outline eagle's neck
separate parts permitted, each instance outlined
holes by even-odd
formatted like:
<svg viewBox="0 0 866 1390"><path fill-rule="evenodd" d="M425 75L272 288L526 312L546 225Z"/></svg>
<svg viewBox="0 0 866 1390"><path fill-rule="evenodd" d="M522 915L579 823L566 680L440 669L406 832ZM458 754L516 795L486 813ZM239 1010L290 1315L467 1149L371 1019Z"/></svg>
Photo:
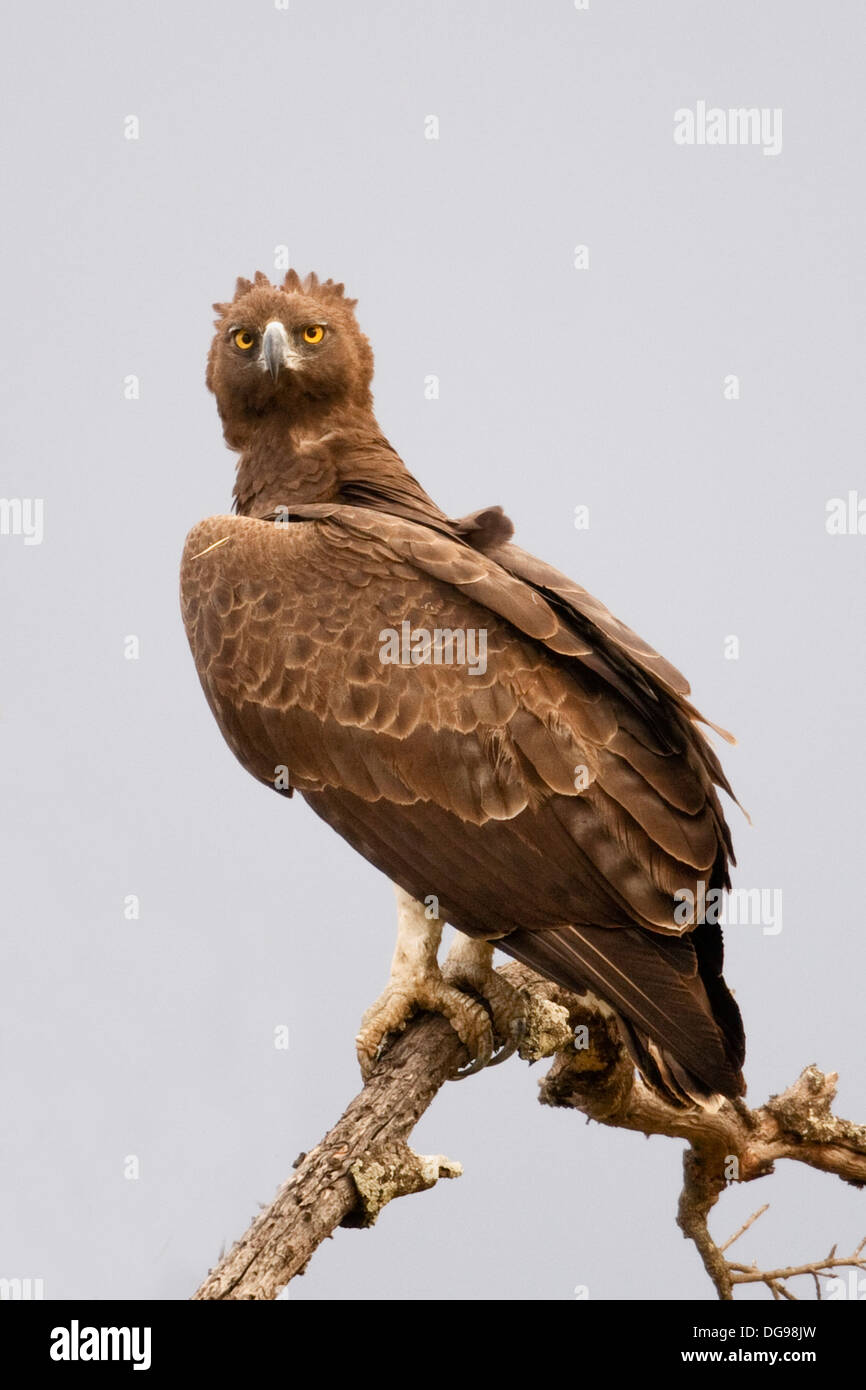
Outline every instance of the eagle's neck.
<svg viewBox="0 0 866 1390"><path fill-rule="evenodd" d="M275 416L258 421L244 442L238 464L234 492L234 508L240 515L263 516L280 506L332 500L335 494L337 474L337 441L326 433L308 429L292 429L279 417Z"/></svg>
<svg viewBox="0 0 866 1390"><path fill-rule="evenodd" d="M293 427L279 416L257 422L242 447L234 490L234 508L239 515L263 517L277 510L307 503L338 502L367 506L424 521L444 522L444 515L410 473L382 433L373 415L354 411L336 419L332 417L323 428Z"/></svg>

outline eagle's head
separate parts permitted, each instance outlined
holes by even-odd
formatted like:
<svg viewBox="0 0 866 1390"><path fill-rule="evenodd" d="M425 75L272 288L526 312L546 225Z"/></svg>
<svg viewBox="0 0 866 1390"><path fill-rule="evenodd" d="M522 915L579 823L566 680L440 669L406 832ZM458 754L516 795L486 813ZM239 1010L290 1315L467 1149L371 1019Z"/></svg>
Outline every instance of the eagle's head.
<svg viewBox="0 0 866 1390"><path fill-rule="evenodd" d="M342 407L370 408L373 353L354 316L355 301L345 298L343 285L329 280L322 283L313 272L303 280L291 269L280 286L273 285L264 273L258 271L253 282L239 277L232 301L213 305L219 316L215 322L216 332L208 357L206 381L216 398L228 442L243 435L245 426L265 416L284 416L288 425L302 425Z"/></svg>

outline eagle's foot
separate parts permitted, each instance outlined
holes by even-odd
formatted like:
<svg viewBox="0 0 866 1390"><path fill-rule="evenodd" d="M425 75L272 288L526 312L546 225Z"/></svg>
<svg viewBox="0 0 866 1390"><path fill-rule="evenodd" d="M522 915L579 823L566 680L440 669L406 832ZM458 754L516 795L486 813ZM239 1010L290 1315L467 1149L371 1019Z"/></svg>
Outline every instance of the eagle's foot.
<svg viewBox="0 0 866 1390"><path fill-rule="evenodd" d="M376 1002L365 1012L356 1042L357 1055L365 1082L387 1048L389 1037L402 1031L412 1015L421 1010L443 1015L455 1030L469 1053L471 1069L477 1070L489 1063L494 1052L494 1039L489 1016L485 1008L474 999L445 982L435 961L433 967L422 974L400 975L393 971L388 986Z"/></svg>
<svg viewBox="0 0 866 1390"><path fill-rule="evenodd" d="M414 1012L424 1010L445 1016L467 1049L471 1063L460 1075L470 1074L489 1064L494 1055L496 1035L509 1041L511 1012L502 993L496 990L496 1001L488 1007L459 987L464 983L487 1000L488 984L483 962L478 958L479 950L486 951L487 974L493 948L461 936L466 949L453 948L446 965L447 979L436 962L442 927L441 921L428 919L424 906L398 887L398 936L388 985L378 1000L365 1012L356 1041L358 1059L365 1082L386 1049L389 1036L401 1032Z"/></svg>
<svg viewBox="0 0 866 1390"><path fill-rule="evenodd" d="M461 1079L481 1069L481 1065L496 1065L510 1058L519 1047L526 1033L529 999L525 992L516 989L494 970L492 963L494 948L490 942L476 939L458 933L443 966L443 977L447 983L462 990L470 990L483 1000L492 1019L494 1038L500 1049L487 1062L479 1065L474 1062L458 1074Z"/></svg>

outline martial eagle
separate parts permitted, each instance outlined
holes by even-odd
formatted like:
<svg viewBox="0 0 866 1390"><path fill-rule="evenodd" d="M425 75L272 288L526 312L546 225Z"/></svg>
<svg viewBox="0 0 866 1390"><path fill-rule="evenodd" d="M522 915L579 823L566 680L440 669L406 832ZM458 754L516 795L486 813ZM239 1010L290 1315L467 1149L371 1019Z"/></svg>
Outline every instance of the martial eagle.
<svg viewBox="0 0 866 1390"><path fill-rule="evenodd" d="M400 928L389 986L364 1018L356 1045L366 1075L386 1040L417 1007L445 1014L464 1041L474 1069L512 1051L518 1038L523 1003L492 969L493 945L570 989L595 994L613 1009L633 1059L649 1083L683 1104L743 1094L744 1039L740 1015L723 978L720 926L682 913L683 901L729 885L732 842L716 789L731 790L678 671L577 584L511 543L512 525L496 506L454 521L435 505L382 434L372 409L373 354L341 285L289 272L282 285L239 279L233 301L220 305L206 372L229 448L239 453L233 515L211 517L192 529L181 570L182 614L203 690L226 741L249 773L286 796L297 790L317 813L394 882ZM444 923L458 930L444 974L436 960ZM474 635L474 663L460 658L459 635Z"/></svg>

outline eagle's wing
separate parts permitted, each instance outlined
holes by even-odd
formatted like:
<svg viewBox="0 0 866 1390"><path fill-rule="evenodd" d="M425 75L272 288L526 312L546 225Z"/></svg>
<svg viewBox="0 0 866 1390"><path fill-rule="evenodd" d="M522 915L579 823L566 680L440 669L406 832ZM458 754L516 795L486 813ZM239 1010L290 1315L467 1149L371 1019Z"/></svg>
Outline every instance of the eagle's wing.
<svg viewBox="0 0 866 1390"><path fill-rule="evenodd" d="M638 666L672 698L671 705L678 723L689 737L696 733L690 728L696 721L705 724L730 743L736 742L729 732L705 718L686 698L690 693L689 683L679 671L585 589L551 566L513 544L503 544L489 552L503 567L532 586L582 630L590 630L594 636L594 645L603 647L609 655L618 649L628 662ZM696 741L697 750L713 781L735 800L734 794L713 747L699 734ZM730 861L735 862L726 824L724 834Z"/></svg>
<svg viewBox="0 0 866 1390"><path fill-rule="evenodd" d="M519 576L520 553L503 546L505 563L418 523L365 508L325 504L292 509L290 526L245 518L212 517L189 534L182 567L183 615L202 685L225 737L243 764L262 781L277 786L282 774L357 849L417 899L436 896L443 917L469 934L497 938L500 947L570 987L592 987L627 1020L643 1066L685 1070L708 1088L735 1095L741 1088L742 1032L738 1012L721 978L721 943L717 926L686 932L675 916L675 893L726 883L729 842L707 744L691 719L676 672L583 595L580 604L554 593L543 574ZM486 660L460 665L403 665L381 659L388 632L399 633L418 630L486 634Z"/></svg>

